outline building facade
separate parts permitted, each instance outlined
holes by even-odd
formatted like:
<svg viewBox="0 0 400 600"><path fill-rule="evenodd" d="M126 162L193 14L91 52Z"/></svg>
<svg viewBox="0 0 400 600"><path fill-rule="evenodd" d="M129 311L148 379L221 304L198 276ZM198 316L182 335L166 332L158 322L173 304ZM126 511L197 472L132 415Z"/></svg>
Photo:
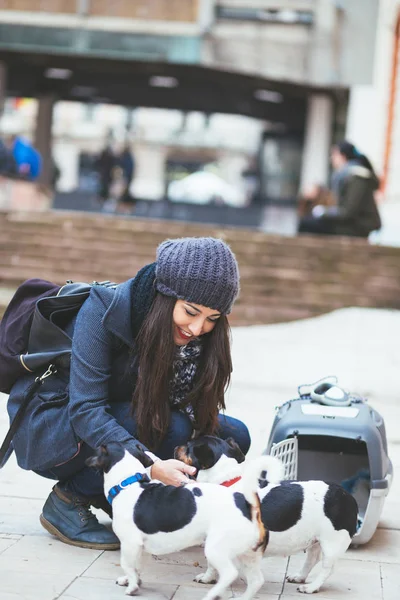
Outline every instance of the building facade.
<svg viewBox="0 0 400 600"><path fill-rule="evenodd" d="M379 11L377 25L377 38L374 46L373 69L371 80L369 84L352 86L350 90L350 98L346 134L369 156L382 178L381 190L383 199L388 202L399 201L400 197L400 35L400 2L396 0L381 0L379 4Z"/></svg>
<svg viewBox="0 0 400 600"><path fill-rule="evenodd" d="M395 189L393 169L398 126L394 108L396 91L387 91L393 78L391 59L382 67L383 56L391 53L393 36L387 25L396 26L398 0L14 0L2 0L0 15L0 100L8 96L37 98L37 108L24 113L25 124L45 158L44 178L49 177L52 137L56 156L64 161L67 149L78 148L60 182L65 191L77 184L78 152L98 151L112 127L116 135L126 128L126 119L136 114L134 150L138 157L139 175L137 184L143 193L155 198L163 193L166 165L171 156L187 152L211 161L219 158L226 172L252 170L256 161L264 196L282 200L290 199L307 184L314 182L327 183L329 176L329 149L332 141L348 133L384 172L388 190ZM386 115L364 121L360 116L368 103ZM3 118L3 129L15 127L17 117L9 112ZM228 115L241 115L242 121L229 120ZM378 140L372 153L372 139ZM388 129L387 109L391 115Z"/></svg>

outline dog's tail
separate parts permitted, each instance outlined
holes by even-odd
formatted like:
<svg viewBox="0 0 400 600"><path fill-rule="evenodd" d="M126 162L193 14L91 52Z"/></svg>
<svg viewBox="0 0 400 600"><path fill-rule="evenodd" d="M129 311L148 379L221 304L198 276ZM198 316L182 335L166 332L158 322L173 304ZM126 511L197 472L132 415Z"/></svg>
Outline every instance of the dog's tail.
<svg viewBox="0 0 400 600"><path fill-rule="evenodd" d="M263 465L261 471L261 478L271 484L278 484L284 479L285 473L285 469L284 465L281 460L276 457L267 455L260 456L260 464Z"/></svg>
<svg viewBox="0 0 400 600"><path fill-rule="evenodd" d="M259 539L257 545L252 549L257 550L259 547L264 552L268 543L269 533L266 529L262 521L260 500L257 491L259 487L259 479L264 476L265 471L269 482L274 483L278 483L283 479L284 473L284 466L277 458L264 455L255 459L251 460L246 464L242 478L241 485L242 492L246 500L251 505L251 520L257 524L259 532Z"/></svg>
<svg viewBox="0 0 400 600"><path fill-rule="evenodd" d="M264 479L273 484L278 484L284 477L284 466L278 458L266 455L263 455L255 459L251 460L246 464L242 478L242 491L247 501L251 504L254 494L259 487L259 479Z"/></svg>

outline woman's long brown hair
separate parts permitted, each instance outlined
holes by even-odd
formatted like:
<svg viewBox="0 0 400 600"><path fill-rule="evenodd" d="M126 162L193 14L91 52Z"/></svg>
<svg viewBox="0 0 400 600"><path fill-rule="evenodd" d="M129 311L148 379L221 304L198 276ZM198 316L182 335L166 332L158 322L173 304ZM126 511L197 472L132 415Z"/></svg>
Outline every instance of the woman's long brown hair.
<svg viewBox="0 0 400 600"><path fill-rule="evenodd" d="M173 337L173 311L177 299L157 294L152 306L137 337L137 356L139 364L139 373L132 400L132 409L135 415L138 429L138 439L151 449L155 450L166 433L169 425L170 417L169 389L173 371L173 362L176 348ZM232 364L230 348L230 327L226 316L222 315L211 332L202 336L202 350L192 389L186 401L193 407L197 430L204 434L214 433L218 425L218 411L225 408L224 393L229 384L232 370Z"/></svg>

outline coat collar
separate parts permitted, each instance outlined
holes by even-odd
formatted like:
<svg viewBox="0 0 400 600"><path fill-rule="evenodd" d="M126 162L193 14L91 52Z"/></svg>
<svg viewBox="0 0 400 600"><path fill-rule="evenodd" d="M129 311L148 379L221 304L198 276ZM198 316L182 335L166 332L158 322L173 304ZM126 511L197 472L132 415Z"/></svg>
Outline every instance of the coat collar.
<svg viewBox="0 0 400 600"><path fill-rule="evenodd" d="M131 348L135 346L135 340L142 324L150 309L155 296L155 286L154 288L156 262L142 268L133 279L129 279L123 283L119 284L113 293L113 297L110 305L106 311L103 320L104 327L115 335Z"/></svg>

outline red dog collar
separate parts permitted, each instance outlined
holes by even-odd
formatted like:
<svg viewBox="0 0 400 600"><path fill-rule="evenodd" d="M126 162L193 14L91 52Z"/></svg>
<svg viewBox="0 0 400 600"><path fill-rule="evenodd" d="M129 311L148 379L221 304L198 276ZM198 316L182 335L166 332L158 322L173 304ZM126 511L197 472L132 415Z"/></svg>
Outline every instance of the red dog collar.
<svg viewBox="0 0 400 600"><path fill-rule="evenodd" d="M225 487L229 487L233 485L239 481L241 480L241 476L239 476L235 478L224 482L219 485L221 485Z"/></svg>

